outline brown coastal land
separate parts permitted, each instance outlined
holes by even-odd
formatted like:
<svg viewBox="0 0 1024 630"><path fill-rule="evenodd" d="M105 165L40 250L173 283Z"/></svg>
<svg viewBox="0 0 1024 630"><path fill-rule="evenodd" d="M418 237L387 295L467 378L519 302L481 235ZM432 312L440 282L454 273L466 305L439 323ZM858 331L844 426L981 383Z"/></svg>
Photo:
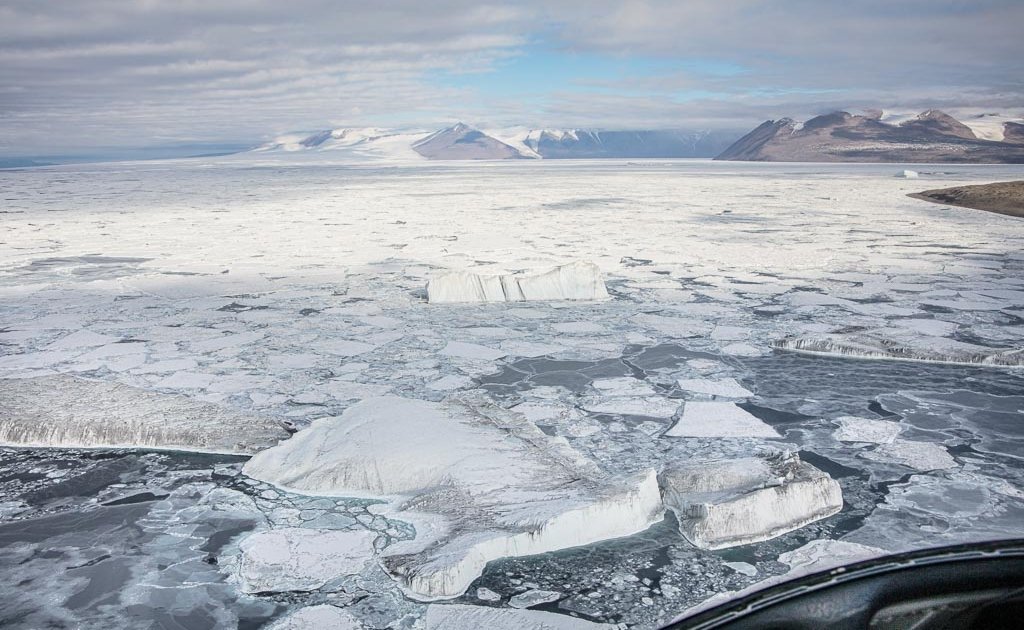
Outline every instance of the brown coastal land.
<svg viewBox="0 0 1024 630"><path fill-rule="evenodd" d="M983 210L1018 217L1024 217L1024 181L1011 181L978 185L960 186L941 189L928 190L918 193L912 193L907 196L915 198L938 203Z"/></svg>

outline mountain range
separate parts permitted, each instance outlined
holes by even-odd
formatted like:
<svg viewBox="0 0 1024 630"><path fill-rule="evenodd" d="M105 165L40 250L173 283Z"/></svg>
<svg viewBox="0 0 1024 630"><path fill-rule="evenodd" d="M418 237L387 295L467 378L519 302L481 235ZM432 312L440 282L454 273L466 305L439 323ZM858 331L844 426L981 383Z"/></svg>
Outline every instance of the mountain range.
<svg viewBox="0 0 1024 630"><path fill-rule="evenodd" d="M415 132L393 131L375 128L326 130L307 135L284 136L255 150L261 152L342 151L360 156L387 155L394 158L425 158L433 160L516 159L669 158L712 158L729 146L741 135L741 131L662 130L609 131L584 129L527 129L521 128L481 130L460 122L452 126L433 132Z"/></svg>
<svg viewBox="0 0 1024 630"><path fill-rule="evenodd" d="M314 152L354 159L437 160L708 158L751 161L1024 163L1024 119L996 114L977 115L962 122L939 110L929 110L919 114L896 115L879 111L856 115L843 111L818 116L801 123L789 118L767 121L745 135L735 131L682 130L504 129L479 129L461 122L436 131L400 131L375 128L343 128L280 137L253 152Z"/></svg>
<svg viewBox="0 0 1024 630"><path fill-rule="evenodd" d="M989 114L968 119L966 124L939 110L929 110L912 117L886 119L881 111L857 116L844 111L821 115L801 123L789 118L768 120L738 140L714 159L720 160L822 162L987 163L1024 163L1024 120Z"/></svg>

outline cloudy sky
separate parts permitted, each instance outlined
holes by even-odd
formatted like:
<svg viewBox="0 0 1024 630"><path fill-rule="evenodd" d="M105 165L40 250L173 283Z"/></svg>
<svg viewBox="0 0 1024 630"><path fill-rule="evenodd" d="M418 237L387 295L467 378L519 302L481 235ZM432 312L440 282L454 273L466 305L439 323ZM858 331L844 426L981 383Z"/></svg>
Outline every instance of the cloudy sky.
<svg viewBox="0 0 1024 630"><path fill-rule="evenodd" d="M133 0L0 0L0 156L113 154L139 148L190 151L252 145L281 133L345 126L393 126L429 128L459 120L483 126L642 128L747 128L767 118L806 116L839 108L944 109L1024 113L1024 0L552 0L484 3L472 0Z"/></svg>

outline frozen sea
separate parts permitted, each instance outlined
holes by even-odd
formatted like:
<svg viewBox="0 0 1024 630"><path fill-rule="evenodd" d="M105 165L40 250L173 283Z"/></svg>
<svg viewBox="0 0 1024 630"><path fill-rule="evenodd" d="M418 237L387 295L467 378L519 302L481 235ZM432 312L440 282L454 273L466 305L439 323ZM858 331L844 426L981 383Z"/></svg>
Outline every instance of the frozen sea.
<svg viewBox="0 0 1024 630"><path fill-rule="evenodd" d="M1024 535L1024 224L1020 219L909 199L907 192L1024 177L1022 166L753 164L701 161L570 161L365 165L263 156L0 171L0 437L0 626L16 628L304 628L298 610L326 603L344 611L352 628L454 627L460 604L514 611L513 596L539 590L534 609L587 622L651 629L709 598L784 574L828 540L848 544L830 549L903 550ZM410 596L373 560L343 575L266 590L240 580L246 538L288 528L343 532L373 540L367 558L418 539L423 526L385 508L386 497L305 495L243 475L244 455L273 444L272 422L296 431L382 395L434 402L477 400L520 415L612 479L688 460L739 457L767 444L790 449L840 482L845 504L839 513L771 540L714 551L700 550L681 537L672 512L641 533L552 552L491 561L463 596L430 605ZM497 274L548 268L573 261L593 261L605 273L610 300L430 305L424 288L431 275L453 269ZM38 425L74 414L67 375L147 393L187 407L169 432L86 450L104 431L39 431ZM688 404L725 400L770 427L779 438L692 435L678 429ZM245 423L250 416L266 433L242 448L204 422ZM124 422L153 400L118 401L109 422ZM906 167L921 173L915 180L896 177Z"/></svg>

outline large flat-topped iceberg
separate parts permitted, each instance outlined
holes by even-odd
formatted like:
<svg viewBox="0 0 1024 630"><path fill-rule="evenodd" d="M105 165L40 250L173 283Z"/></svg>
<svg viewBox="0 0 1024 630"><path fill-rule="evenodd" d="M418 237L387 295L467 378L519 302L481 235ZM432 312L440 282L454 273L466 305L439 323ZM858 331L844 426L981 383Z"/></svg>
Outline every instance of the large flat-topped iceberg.
<svg viewBox="0 0 1024 630"><path fill-rule="evenodd" d="M180 396L148 391L115 383L89 380L68 375L52 375L25 379L0 379L0 444L8 445L50 447L129 447L250 454L274 445L288 435L280 422L267 416L237 413L216 405L196 401Z"/></svg>
<svg viewBox="0 0 1024 630"><path fill-rule="evenodd" d="M701 463L667 469L659 475L665 505L676 514L681 533L696 546L705 549L718 549L767 540L838 512L844 504L839 484L825 473L799 459L797 455L775 454L767 457L755 457Z"/></svg>
<svg viewBox="0 0 1024 630"><path fill-rule="evenodd" d="M452 271L443 273L430 280L427 287L429 302L434 303L535 301L554 300L599 300L609 298L599 267L593 263L574 262L540 273L487 275L464 271Z"/></svg>
<svg viewBox="0 0 1024 630"><path fill-rule="evenodd" d="M410 595L422 599L450 598L462 594L490 560L541 553L638 533L660 519L663 509L654 470L629 478L609 476L575 450L563 439L548 436L519 414L498 408L477 397L437 403L390 396L364 400L348 408L340 417L319 419L289 440L252 458L243 469L247 475L299 492L339 496L372 494L393 496L417 527L417 540L388 547L382 563Z"/></svg>

